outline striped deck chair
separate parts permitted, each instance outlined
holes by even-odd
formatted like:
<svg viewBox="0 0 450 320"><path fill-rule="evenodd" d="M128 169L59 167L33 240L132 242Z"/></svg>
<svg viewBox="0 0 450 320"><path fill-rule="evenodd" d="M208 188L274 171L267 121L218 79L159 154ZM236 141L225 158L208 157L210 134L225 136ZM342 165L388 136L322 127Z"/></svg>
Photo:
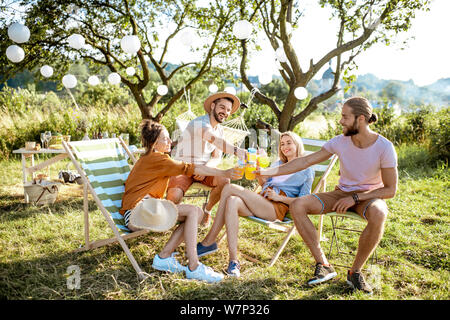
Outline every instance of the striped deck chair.
<svg viewBox="0 0 450 320"><path fill-rule="evenodd" d="M276 262L290 239L296 231L292 218L289 211L283 221L278 221L272 222L257 217L251 216L245 218L264 225L270 228L287 233L287 234L277 251L270 261L269 266L273 266ZM334 155L325 161L311 167L313 168L315 175L312 187L312 193L322 192L326 190L326 180L337 159L338 158ZM327 141L321 140L302 138L306 155L318 151ZM319 238L322 239L323 214L319 217L318 226Z"/></svg>
<svg viewBox="0 0 450 320"><path fill-rule="evenodd" d="M112 243L119 242L137 273L142 280L147 276L140 268L124 240L132 238L147 233L147 230L132 232L125 226L125 222L123 216L119 213L122 203L122 197L125 190L124 184L130 172L130 167L125 156L125 152L135 164L137 160L121 138L106 139L71 142L63 142L63 146L83 180L84 186L84 217L85 239L85 246L75 251L84 251L103 246ZM96 203L112 230L114 234L113 238L90 242L89 237L88 194L90 191Z"/></svg>

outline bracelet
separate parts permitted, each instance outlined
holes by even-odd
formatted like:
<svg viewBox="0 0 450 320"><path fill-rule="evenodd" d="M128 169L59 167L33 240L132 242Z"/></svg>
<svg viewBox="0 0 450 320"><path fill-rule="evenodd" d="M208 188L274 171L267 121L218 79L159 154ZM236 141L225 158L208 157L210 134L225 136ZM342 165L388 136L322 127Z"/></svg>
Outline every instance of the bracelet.
<svg viewBox="0 0 450 320"><path fill-rule="evenodd" d="M355 203L355 205L360 203L359 197L358 197L357 193L353 193L352 196L353 199Z"/></svg>

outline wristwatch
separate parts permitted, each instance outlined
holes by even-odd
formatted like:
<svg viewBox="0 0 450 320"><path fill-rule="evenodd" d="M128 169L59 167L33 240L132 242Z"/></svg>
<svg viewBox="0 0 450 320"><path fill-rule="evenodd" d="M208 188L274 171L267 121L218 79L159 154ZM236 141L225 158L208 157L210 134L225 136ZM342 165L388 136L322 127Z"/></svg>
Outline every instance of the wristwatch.
<svg viewBox="0 0 450 320"><path fill-rule="evenodd" d="M237 156L237 146L234 146L234 155Z"/></svg>

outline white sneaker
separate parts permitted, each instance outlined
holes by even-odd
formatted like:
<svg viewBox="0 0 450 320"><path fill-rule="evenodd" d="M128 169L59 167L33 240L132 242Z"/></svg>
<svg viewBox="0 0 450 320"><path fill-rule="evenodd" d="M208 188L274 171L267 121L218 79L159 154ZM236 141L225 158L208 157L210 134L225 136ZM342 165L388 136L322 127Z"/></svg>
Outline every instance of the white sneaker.
<svg viewBox="0 0 450 320"><path fill-rule="evenodd" d="M189 267L186 267L186 277L189 279L193 279L197 280L206 281L210 283L217 282L223 280L224 276L223 274L215 272L212 268L208 267L201 263L199 263L198 267L193 271L190 270Z"/></svg>
<svg viewBox="0 0 450 320"><path fill-rule="evenodd" d="M157 270L161 271L165 271L173 273L179 273L183 272L187 269L189 269L187 267L182 265L178 262L174 256L177 253L172 253L171 257L165 258L160 258L158 254L154 257L152 267Z"/></svg>

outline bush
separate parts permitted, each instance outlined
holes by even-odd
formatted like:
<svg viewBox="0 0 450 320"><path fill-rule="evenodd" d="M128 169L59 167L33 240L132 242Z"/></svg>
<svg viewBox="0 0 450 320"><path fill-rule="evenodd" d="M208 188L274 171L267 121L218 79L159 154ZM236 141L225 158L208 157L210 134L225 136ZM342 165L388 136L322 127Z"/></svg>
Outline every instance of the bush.
<svg viewBox="0 0 450 320"><path fill-rule="evenodd" d="M429 148L433 162L444 162L444 164L448 165L449 158L450 154L450 109L446 108L436 113L437 125L430 128L429 133L429 137L430 139Z"/></svg>

